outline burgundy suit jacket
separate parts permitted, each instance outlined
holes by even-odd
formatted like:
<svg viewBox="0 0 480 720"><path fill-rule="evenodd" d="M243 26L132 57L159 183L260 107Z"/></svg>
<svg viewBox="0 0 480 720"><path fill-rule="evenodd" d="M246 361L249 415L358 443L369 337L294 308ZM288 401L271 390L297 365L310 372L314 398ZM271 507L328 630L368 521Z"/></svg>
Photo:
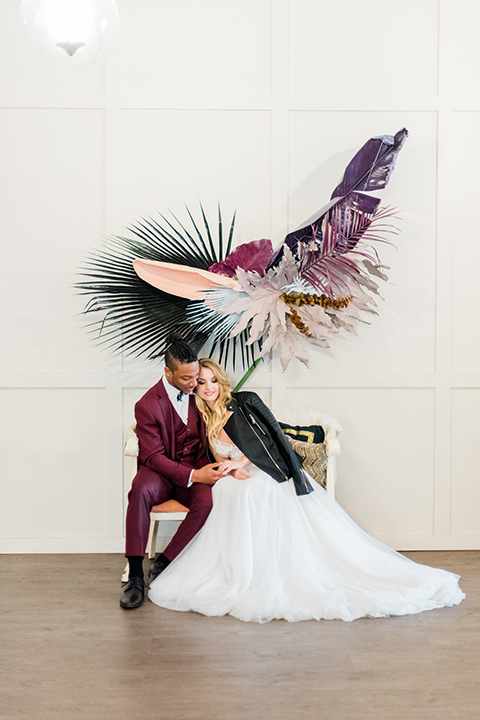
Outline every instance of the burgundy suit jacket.
<svg viewBox="0 0 480 720"><path fill-rule="evenodd" d="M138 462L156 472L167 479L183 487L187 487L192 467L176 460L178 448L177 435L175 428L175 422L180 420L166 392L161 379L157 384L150 388L140 400L135 404L136 430L139 441L139 453ZM207 441L204 423L201 419L200 426L201 430L199 451L194 466L200 468L209 462L206 453ZM190 395L189 402L189 417L192 412L198 413L194 397Z"/></svg>

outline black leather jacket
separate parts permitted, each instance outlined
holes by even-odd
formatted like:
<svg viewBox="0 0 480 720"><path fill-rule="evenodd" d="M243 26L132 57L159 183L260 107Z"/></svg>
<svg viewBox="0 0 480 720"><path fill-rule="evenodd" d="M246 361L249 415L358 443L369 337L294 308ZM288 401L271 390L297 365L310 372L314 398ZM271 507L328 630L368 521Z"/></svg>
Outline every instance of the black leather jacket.
<svg viewBox="0 0 480 720"><path fill-rule="evenodd" d="M232 441L254 465L266 472L279 482L284 482L292 477L297 495L304 495L310 493L313 489L297 458L288 441L270 410L255 393L247 391L232 394L233 400L227 408L233 412L225 425L225 431Z"/></svg>

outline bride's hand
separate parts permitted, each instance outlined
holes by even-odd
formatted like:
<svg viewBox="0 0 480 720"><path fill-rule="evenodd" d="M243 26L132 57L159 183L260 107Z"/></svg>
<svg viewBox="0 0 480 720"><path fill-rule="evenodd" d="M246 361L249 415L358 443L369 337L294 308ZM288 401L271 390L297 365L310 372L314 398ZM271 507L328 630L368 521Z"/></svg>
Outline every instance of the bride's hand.
<svg viewBox="0 0 480 720"><path fill-rule="evenodd" d="M239 468L234 470L229 474L232 476L236 479L240 480L244 480L249 478L252 476L243 468Z"/></svg>
<svg viewBox="0 0 480 720"><path fill-rule="evenodd" d="M225 475L230 473L234 470L241 468L245 463L240 460L232 461L234 460L225 460L219 464L218 469L221 472Z"/></svg>

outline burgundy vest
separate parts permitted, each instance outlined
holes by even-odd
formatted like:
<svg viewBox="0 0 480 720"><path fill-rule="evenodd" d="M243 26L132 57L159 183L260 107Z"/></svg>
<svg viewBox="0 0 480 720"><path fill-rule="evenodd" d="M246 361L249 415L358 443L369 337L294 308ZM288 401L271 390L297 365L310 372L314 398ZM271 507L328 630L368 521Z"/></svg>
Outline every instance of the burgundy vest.
<svg viewBox="0 0 480 720"><path fill-rule="evenodd" d="M175 434L174 451L174 460L188 464L195 464L200 452L201 445L200 416L193 403L190 403L187 425L183 422L176 411L172 408L172 415Z"/></svg>

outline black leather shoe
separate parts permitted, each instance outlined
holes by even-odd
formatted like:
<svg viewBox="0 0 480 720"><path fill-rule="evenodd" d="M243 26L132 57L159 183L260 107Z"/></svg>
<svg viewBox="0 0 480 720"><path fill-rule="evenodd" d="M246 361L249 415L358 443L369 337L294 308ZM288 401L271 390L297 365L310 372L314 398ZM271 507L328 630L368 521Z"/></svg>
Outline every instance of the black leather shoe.
<svg viewBox="0 0 480 720"><path fill-rule="evenodd" d="M170 561L163 554L159 554L153 561L148 574L148 580L150 584L163 572L170 563Z"/></svg>
<svg viewBox="0 0 480 720"><path fill-rule="evenodd" d="M141 606L143 602L145 593L145 585L143 577L134 577L127 582L122 584L124 591L120 599L120 606L125 609L133 609Z"/></svg>

